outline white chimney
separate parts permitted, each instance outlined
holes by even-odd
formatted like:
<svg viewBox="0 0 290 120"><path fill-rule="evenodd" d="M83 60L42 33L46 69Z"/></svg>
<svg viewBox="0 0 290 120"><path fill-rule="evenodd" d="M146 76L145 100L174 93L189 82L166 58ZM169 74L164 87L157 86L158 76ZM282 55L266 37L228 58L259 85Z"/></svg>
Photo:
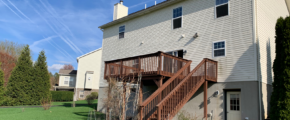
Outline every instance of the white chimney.
<svg viewBox="0 0 290 120"><path fill-rule="evenodd" d="M114 7L114 13L113 20L115 20L119 19L128 15L128 7L124 6L123 4L123 0L120 0L120 3L115 4Z"/></svg>

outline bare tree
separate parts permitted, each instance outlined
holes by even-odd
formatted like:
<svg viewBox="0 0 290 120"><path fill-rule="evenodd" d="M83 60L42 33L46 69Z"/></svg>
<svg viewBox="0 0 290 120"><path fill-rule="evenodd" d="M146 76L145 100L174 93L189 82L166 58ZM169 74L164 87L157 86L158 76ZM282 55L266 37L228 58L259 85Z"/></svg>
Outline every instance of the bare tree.
<svg viewBox="0 0 290 120"><path fill-rule="evenodd" d="M105 105L107 108L107 114L106 112L107 120L108 120L113 117L118 117L119 120L125 120L126 118L126 114L128 110L134 110L133 108L129 108L128 105L130 101L134 101L132 102L138 101L139 98L138 97L130 98L131 93L131 89L130 91L132 85L137 82L138 83L134 78L109 78L108 83L109 84L108 91L108 97L104 99ZM135 103L134 105L136 105Z"/></svg>
<svg viewBox="0 0 290 120"><path fill-rule="evenodd" d="M24 45L15 43L15 42L4 40L6 41L0 41L0 62L3 64L0 67L3 70L4 74L4 86L6 86L8 82L10 76L13 69L16 65L17 60L20 55L22 50L24 47Z"/></svg>
<svg viewBox="0 0 290 120"><path fill-rule="evenodd" d="M74 70L74 68L72 64L65 64L62 69L69 70Z"/></svg>

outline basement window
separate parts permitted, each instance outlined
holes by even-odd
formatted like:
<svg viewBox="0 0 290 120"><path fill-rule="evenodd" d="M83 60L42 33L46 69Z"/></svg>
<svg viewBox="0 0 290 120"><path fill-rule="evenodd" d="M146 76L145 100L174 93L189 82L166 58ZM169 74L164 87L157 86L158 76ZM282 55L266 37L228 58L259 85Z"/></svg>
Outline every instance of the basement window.
<svg viewBox="0 0 290 120"><path fill-rule="evenodd" d="M222 41L218 42L214 42L213 45L213 57L220 57L225 56L225 55L226 51L225 53L226 48L225 45L226 47L225 42L226 41Z"/></svg>
<svg viewBox="0 0 290 120"><path fill-rule="evenodd" d="M215 8L216 14L216 18L217 18L229 15L229 7L228 0L216 0L216 4Z"/></svg>
<svg viewBox="0 0 290 120"><path fill-rule="evenodd" d="M124 38L125 30L125 24L124 26L120 26L119 29L119 39Z"/></svg>
<svg viewBox="0 0 290 120"><path fill-rule="evenodd" d="M80 91L79 92L79 96L80 98L84 98L84 91L82 90Z"/></svg>
<svg viewBox="0 0 290 120"><path fill-rule="evenodd" d="M173 29L180 28L182 27L182 7L178 7L178 8L173 9L173 21L172 19L173 25Z"/></svg>

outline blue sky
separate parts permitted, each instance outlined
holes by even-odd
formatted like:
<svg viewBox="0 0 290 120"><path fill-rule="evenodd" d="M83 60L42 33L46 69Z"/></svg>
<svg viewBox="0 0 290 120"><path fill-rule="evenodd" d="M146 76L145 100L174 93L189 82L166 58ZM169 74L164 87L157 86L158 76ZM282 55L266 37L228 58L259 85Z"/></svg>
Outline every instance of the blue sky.
<svg viewBox="0 0 290 120"><path fill-rule="evenodd" d="M7 40L22 44L28 44L33 53L33 60L36 60L40 51L43 50L46 52L48 67L49 71L54 72L58 72L61 67L65 64L72 64L77 70L77 63L76 58L84 54L102 47L102 39L103 33L98 27L113 20L113 5L119 2L119 0L0 0L0 41ZM159 3L165 0L123 0L125 6L129 7L129 14L145 8L144 7L147 3L147 7L155 4L155 1Z"/></svg>

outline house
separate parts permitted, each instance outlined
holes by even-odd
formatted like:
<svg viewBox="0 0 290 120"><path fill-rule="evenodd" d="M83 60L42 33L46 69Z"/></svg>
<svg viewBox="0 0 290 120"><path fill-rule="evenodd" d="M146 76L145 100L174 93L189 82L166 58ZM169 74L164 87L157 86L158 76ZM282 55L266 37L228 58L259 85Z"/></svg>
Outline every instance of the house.
<svg viewBox="0 0 290 120"><path fill-rule="evenodd" d="M77 58L78 66L77 79L75 88L76 88L75 94L77 99L79 100L83 100L87 97L86 96L91 94L91 92L98 92L99 88L99 84L101 65L102 50L100 47L99 49L92 51Z"/></svg>
<svg viewBox="0 0 290 120"><path fill-rule="evenodd" d="M68 70L60 69L59 74L59 81L58 86L54 86L54 90L57 91L74 91L75 85L76 84L76 80L77 70Z"/></svg>
<svg viewBox="0 0 290 120"><path fill-rule="evenodd" d="M262 120L268 118L269 110L269 105L272 88L273 76L272 65L275 55L275 26L277 18L289 16L290 0L166 0L166 1L128 15L128 7L124 6L123 1L114 5L114 20L99 27L103 32L102 59L99 94L98 111L106 112L107 108L105 107L103 99L108 96L107 91L108 86L107 81L109 77L129 77L140 72L142 75L140 94L140 109L139 113L143 120L156 119L177 119L177 113L180 111L186 111L201 118L219 120Z"/></svg>

